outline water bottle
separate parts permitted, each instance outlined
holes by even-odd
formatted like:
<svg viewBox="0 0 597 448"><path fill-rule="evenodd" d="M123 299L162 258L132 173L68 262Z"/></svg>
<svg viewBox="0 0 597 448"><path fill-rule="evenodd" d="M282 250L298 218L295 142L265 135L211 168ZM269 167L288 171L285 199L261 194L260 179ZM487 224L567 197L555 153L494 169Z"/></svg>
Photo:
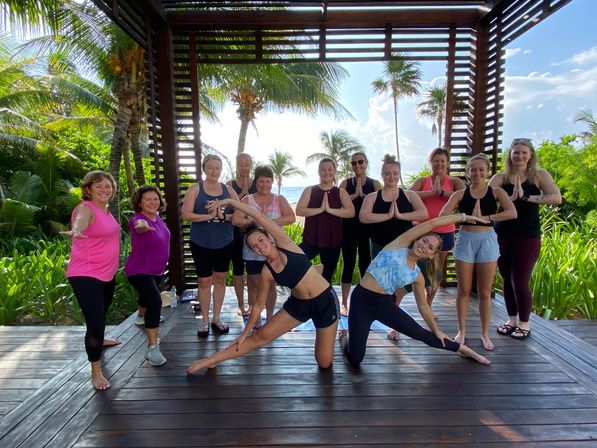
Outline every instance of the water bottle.
<svg viewBox="0 0 597 448"><path fill-rule="evenodd" d="M176 308L177 306L177 302L178 300L176 288L177 287L173 286L170 291L170 304L171 308Z"/></svg>

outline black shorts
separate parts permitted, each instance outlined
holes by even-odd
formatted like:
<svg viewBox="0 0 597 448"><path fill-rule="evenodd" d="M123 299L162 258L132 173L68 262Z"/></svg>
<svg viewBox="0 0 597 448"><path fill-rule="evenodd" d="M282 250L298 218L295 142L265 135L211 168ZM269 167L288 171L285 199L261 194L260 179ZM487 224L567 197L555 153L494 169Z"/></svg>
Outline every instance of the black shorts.
<svg viewBox="0 0 597 448"><path fill-rule="evenodd" d="M233 242L232 263L233 271L233 275L242 276L244 272L243 248L244 242L244 238L241 236L240 238L236 238L236 231L235 234L235 238Z"/></svg>
<svg viewBox="0 0 597 448"><path fill-rule="evenodd" d="M257 260L245 260L246 270L247 274L250 275L257 275L261 274L264 264L265 266L265 261Z"/></svg>
<svg viewBox="0 0 597 448"><path fill-rule="evenodd" d="M218 249L211 249L200 246L190 240L190 247L198 277L203 278L210 277L215 272L226 272L228 271L232 255L233 247L234 242Z"/></svg>
<svg viewBox="0 0 597 448"><path fill-rule="evenodd" d="M283 306L284 310L293 318L301 322L305 322L312 318L315 328L327 328L337 321L340 315L338 298L334 289L331 286L318 296L311 299L299 299L291 295L286 301Z"/></svg>

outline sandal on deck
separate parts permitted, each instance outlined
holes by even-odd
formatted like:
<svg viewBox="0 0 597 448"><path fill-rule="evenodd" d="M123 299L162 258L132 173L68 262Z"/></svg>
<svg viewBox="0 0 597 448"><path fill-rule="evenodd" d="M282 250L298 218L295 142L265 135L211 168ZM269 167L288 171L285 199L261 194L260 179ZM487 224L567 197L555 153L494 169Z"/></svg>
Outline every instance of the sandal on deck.
<svg viewBox="0 0 597 448"><path fill-rule="evenodd" d="M216 321L218 322L213 322L211 323L211 327L214 332L214 333L221 334L227 334L229 331L229 327L228 325L221 322L222 321Z"/></svg>
<svg viewBox="0 0 597 448"><path fill-rule="evenodd" d="M531 329L523 329L519 327L516 327L510 335L513 339L521 340L525 339L529 337L531 333Z"/></svg>
<svg viewBox="0 0 597 448"><path fill-rule="evenodd" d="M497 327L497 333L501 335L510 335L515 331L517 327L506 323Z"/></svg>
<svg viewBox="0 0 597 448"><path fill-rule="evenodd" d="M201 323L198 330L197 335L200 338L204 338L208 337L209 333L209 325L204 323Z"/></svg>

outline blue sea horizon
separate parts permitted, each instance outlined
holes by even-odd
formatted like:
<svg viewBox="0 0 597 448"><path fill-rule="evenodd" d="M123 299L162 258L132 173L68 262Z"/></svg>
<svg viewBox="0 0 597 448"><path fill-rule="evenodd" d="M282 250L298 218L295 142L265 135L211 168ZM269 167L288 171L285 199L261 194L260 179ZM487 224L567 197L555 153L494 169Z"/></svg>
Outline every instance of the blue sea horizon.
<svg viewBox="0 0 597 448"><path fill-rule="evenodd" d="M297 203L302 193L306 186L292 187L282 186L280 194L284 196L290 204ZM272 193L277 193L277 187L275 184L272 189Z"/></svg>

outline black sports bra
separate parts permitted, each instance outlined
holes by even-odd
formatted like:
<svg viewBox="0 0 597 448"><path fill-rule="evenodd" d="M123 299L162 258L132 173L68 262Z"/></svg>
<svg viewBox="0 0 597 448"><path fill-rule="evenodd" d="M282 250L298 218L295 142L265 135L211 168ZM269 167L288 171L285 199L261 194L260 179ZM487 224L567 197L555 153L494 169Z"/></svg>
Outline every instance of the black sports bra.
<svg viewBox="0 0 597 448"><path fill-rule="evenodd" d="M267 261L265 263L271 273L273 278L279 285L288 287L292 289L297 285L307 272L312 265L308 258L303 254L294 252L278 247L279 250L285 254L287 258L286 266L280 272L276 272Z"/></svg>

